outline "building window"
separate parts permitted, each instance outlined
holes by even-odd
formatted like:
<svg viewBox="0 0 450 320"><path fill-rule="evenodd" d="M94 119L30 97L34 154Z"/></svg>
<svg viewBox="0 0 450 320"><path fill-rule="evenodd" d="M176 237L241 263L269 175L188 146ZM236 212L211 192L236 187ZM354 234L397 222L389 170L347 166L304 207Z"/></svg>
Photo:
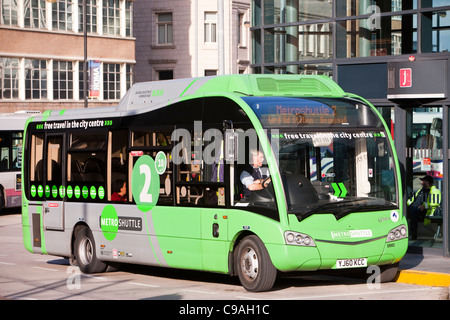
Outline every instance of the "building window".
<svg viewBox="0 0 450 320"><path fill-rule="evenodd" d="M173 25L172 13L157 13L157 38L158 44L172 44L173 42Z"/></svg>
<svg viewBox="0 0 450 320"><path fill-rule="evenodd" d="M120 35L120 0L107 0L103 2L103 34L114 35Z"/></svg>
<svg viewBox="0 0 450 320"><path fill-rule="evenodd" d="M18 25L18 1L16 0L2 0L0 4L0 23L1 25L16 26Z"/></svg>
<svg viewBox="0 0 450 320"><path fill-rule="evenodd" d="M48 74L47 65L47 60L25 59L25 98L30 100L39 99L47 99L47 72Z"/></svg>
<svg viewBox="0 0 450 320"><path fill-rule="evenodd" d="M98 13L97 4L97 0L85 0L88 2L86 3L87 9L87 32L90 33L97 33L98 24L97 19ZM79 24L78 31L80 32L84 32L84 9L83 0L80 0L78 4L79 20Z"/></svg>
<svg viewBox="0 0 450 320"><path fill-rule="evenodd" d="M19 59L11 58L0 58L0 99L18 99L19 89Z"/></svg>
<svg viewBox="0 0 450 320"><path fill-rule="evenodd" d="M53 61L53 99L60 100L73 99L73 63L69 61Z"/></svg>
<svg viewBox="0 0 450 320"><path fill-rule="evenodd" d="M359 57L382 56L408 54L417 52L417 14L403 15L379 17L379 21L374 25L373 18L343 21L336 24L337 47L336 52L337 58L348 58ZM423 37L422 41L426 40Z"/></svg>
<svg viewBox="0 0 450 320"><path fill-rule="evenodd" d="M450 10L440 10L431 12L423 13L421 17L422 33L422 52L450 52Z"/></svg>
<svg viewBox="0 0 450 320"><path fill-rule="evenodd" d="M336 0L336 13L337 17L348 16L366 15L370 15L378 13L391 12L396 12L400 11L405 10L417 9L417 0L401 1L402 0L380 1L369 1L365 2L358 0ZM433 1L422 1L422 6L426 5L423 3L430 3ZM306 7L310 4L307 2L302 6ZM326 2L322 0L318 1Z"/></svg>
<svg viewBox="0 0 450 320"><path fill-rule="evenodd" d="M24 1L24 26L27 27L42 29L46 28L46 0L33 0L31 1Z"/></svg>
<svg viewBox="0 0 450 320"><path fill-rule="evenodd" d="M322 58L332 58L332 52L333 44L331 28L330 24L315 24L311 25L303 25L299 26L299 31L298 35L299 41L299 60L308 60Z"/></svg>
<svg viewBox="0 0 450 320"><path fill-rule="evenodd" d="M105 100L119 100L121 96L120 95L120 64L108 64L104 63L103 66L103 80L104 92L103 90Z"/></svg>
<svg viewBox="0 0 450 320"><path fill-rule="evenodd" d="M173 70L166 70L162 71L158 71L158 80L169 80L173 79Z"/></svg>
<svg viewBox="0 0 450 320"><path fill-rule="evenodd" d="M52 26L53 30L66 31L72 31L72 23L73 19L72 12L72 5L73 7L72 1L68 0L60 0L52 4Z"/></svg>
<svg viewBox="0 0 450 320"><path fill-rule="evenodd" d="M216 76L217 74L217 70L205 70L204 73L205 76Z"/></svg>
<svg viewBox="0 0 450 320"><path fill-rule="evenodd" d="M133 85L134 73L134 65L128 64L126 64L126 90L128 90Z"/></svg>
<svg viewBox="0 0 450 320"><path fill-rule="evenodd" d="M131 1L126 1L125 4L125 36L133 36L133 2Z"/></svg>
<svg viewBox="0 0 450 320"><path fill-rule="evenodd" d="M78 65L79 83L79 98L80 100L84 100L86 97L86 90L84 87L85 82L84 81L84 61L79 61ZM87 79L89 76L89 69L87 69L87 74L86 72Z"/></svg>
<svg viewBox="0 0 450 320"><path fill-rule="evenodd" d="M207 43L213 43L217 42L217 13L215 12L205 12L204 15L204 42Z"/></svg>
<svg viewBox="0 0 450 320"><path fill-rule="evenodd" d="M238 12L237 17L237 42L238 46L242 47L246 47L247 45L246 28L247 30L246 25L245 17L246 15L243 13Z"/></svg>

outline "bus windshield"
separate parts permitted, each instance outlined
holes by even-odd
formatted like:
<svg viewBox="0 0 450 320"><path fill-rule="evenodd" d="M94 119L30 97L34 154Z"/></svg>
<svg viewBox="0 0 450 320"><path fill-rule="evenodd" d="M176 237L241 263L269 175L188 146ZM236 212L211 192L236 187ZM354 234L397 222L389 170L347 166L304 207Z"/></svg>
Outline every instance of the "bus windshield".
<svg viewBox="0 0 450 320"><path fill-rule="evenodd" d="M386 132L380 120L369 106L356 99L310 98L252 98L243 98L256 113L268 134L277 159L286 198L289 213L296 214L300 221L314 214L323 213L333 213L338 220L350 213L360 211L388 210L397 208L396 177L392 152Z"/></svg>

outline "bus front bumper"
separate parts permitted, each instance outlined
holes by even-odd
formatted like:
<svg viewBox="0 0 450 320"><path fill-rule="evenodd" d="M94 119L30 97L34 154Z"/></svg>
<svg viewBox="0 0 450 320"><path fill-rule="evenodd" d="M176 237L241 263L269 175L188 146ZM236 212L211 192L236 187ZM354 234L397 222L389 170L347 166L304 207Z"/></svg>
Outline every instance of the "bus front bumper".
<svg viewBox="0 0 450 320"><path fill-rule="evenodd" d="M408 244L408 238L390 242L386 242L386 237L372 242L360 244L347 244L323 243L317 242L317 246L313 247L308 247L289 245L266 245L275 268L283 272L296 271L309 271L366 267L372 265L382 265L393 264L399 262L406 252Z"/></svg>

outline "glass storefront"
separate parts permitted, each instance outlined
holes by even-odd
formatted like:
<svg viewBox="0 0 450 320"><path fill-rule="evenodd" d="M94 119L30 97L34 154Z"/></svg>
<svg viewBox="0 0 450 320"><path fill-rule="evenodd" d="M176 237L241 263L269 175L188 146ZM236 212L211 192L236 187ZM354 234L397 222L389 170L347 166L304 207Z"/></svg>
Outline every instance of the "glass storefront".
<svg viewBox="0 0 450 320"><path fill-rule="evenodd" d="M412 178L407 186L408 194L408 199L414 199L417 191L423 188L421 179L428 175L432 178L433 186L442 192L443 186L443 167L442 132L442 120L443 116L442 107L429 107L425 108L412 108L411 141L411 151L408 155L407 161L413 162L409 165L412 167ZM443 215L441 199L435 199L436 204L441 204L435 208L430 208L429 212L434 211L432 218L428 217L420 218L417 222L417 234L412 234L409 245L418 246L437 247L442 248L443 242L442 225ZM414 219L409 219L411 233L416 228ZM429 203L434 199L430 199L427 203Z"/></svg>
<svg viewBox="0 0 450 320"><path fill-rule="evenodd" d="M450 48L450 0L414 0L410 1L394 0L272 0L254 0L252 6L252 25L253 51L252 68L277 70L281 73L301 73L303 64L332 62L338 59L405 55L427 53L439 53L448 52Z"/></svg>
<svg viewBox="0 0 450 320"><path fill-rule="evenodd" d="M264 0L252 0L252 73L299 74L325 75L332 77L347 91L362 95L370 100L380 111L395 132L395 108L403 108L409 114L407 124L402 127L401 145L406 147L406 159L404 163L405 197L410 199L422 187L421 178L427 175L433 178L434 186L442 192L448 192L449 174L445 172L443 145L450 139L442 139L449 125L443 122L445 110L450 106L450 100L446 94L443 98L429 99L426 93L409 98L388 100L387 92L392 84L388 64L392 62L423 60L446 60L448 65L450 45L450 0ZM419 219L416 239L410 239L410 246L425 246L443 248L448 255L450 244L448 233L449 226L443 226L449 210L441 205L435 208L433 219ZM374 68L380 72L366 81L367 76ZM450 81L449 71L442 69L446 81ZM363 88L365 82L374 89ZM448 195L442 194L441 203L443 198L448 199Z"/></svg>

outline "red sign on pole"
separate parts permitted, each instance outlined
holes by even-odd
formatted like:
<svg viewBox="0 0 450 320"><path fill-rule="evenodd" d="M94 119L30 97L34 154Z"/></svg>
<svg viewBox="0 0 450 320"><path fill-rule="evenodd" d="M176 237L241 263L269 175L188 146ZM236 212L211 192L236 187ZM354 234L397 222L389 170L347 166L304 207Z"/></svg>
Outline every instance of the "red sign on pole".
<svg viewBox="0 0 450 320"><path fill-rule="evenodd" d="M411 87L412 85L412 69L410 68L401 68L399 72L400 74L399 80L401 89L402 88L407 87Z"/></svg>

